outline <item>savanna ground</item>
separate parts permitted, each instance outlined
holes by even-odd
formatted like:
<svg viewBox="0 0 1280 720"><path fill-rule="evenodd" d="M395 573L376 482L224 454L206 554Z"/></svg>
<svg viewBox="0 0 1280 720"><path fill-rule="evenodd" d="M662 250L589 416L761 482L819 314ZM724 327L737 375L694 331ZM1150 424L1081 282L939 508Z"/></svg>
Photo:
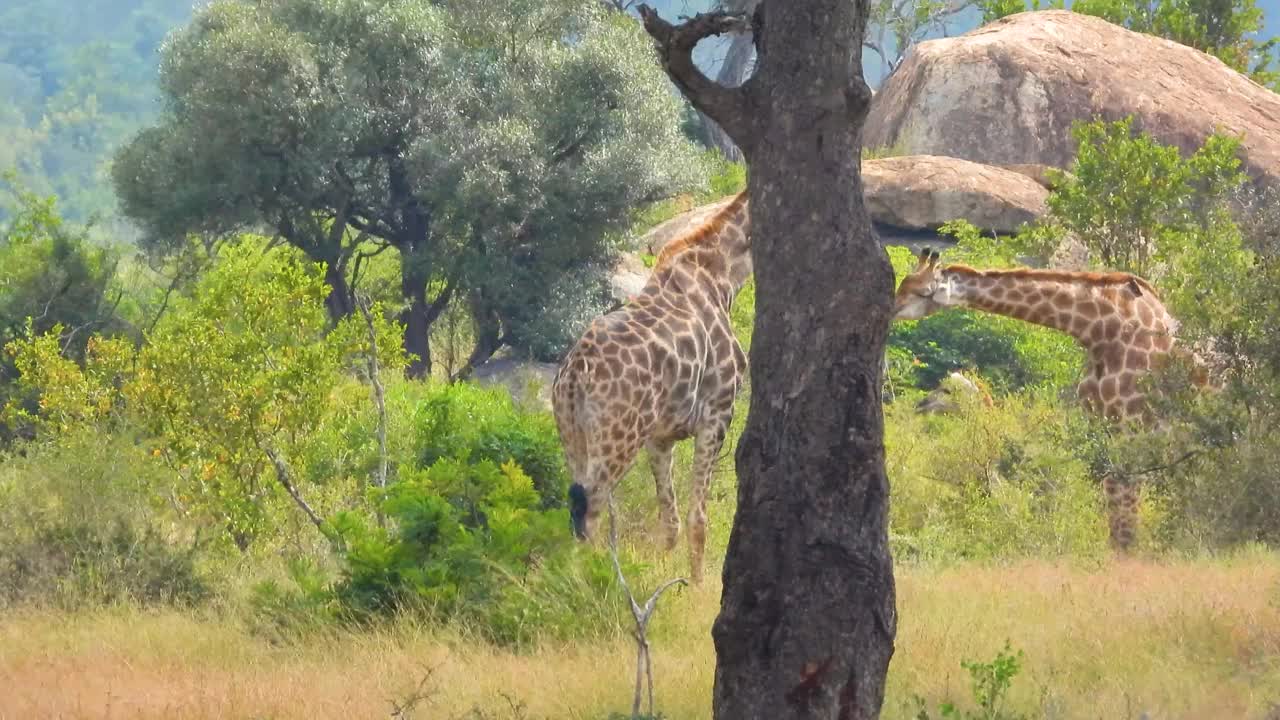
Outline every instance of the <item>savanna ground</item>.
<svg viewBox="0 0 1280 720"><path fill-rule="evenodd" d="M601 718L630 704L635 647L628 637L592 644L550 643L524 654L496 649L456 629L444 631L406 620L375 632L332 632L284 647L255 636L234 618L218 614L108 608L75 615L33 610L6 614L0 629L0 717L381 718L419 697L405 716L427 718ZM1007 640L1025 652L1024 671L1014 680L1005 711L1047 718L1262 718L1280 697L1280 566L1272 552L1252 551L1214 560L1110 560L1098 563L1028 561L933 568L898 566L899 636L889 678L884 718L916 717L919 696L933 707L946 700L969 701L969 677L958 660L993 658ZM668 718L709 718L715 659L709 632L718 608L719 584L713 577L705 587L666 597L653 633L658 706Z"/></svg>

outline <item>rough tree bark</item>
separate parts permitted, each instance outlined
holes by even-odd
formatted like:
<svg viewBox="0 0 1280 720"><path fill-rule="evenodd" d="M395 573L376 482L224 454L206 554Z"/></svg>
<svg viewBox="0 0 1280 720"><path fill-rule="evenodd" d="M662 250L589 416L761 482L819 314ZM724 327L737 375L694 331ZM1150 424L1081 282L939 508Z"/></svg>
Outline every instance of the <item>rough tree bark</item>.
<svg viewBox="0 0 1280 720"><path fill-rule="evenodd" d="M665 68L681 90L735 139L751 169L749 184L757 297L754 341L751 350L751 406L737 454L738 504L724 569L722 607L712 632L717 654L714 709L719 720L814 718L856 720L878 717L896 630L895 590L887 536L888 485L884 465L881 371L894 282L888 258L872 231L863 200L860 172L861 130L872 94L861 76L861 51L868 10L867 0L765 0L752 18L759 54L755 75L739 89L726 88L707 79L693 64L690 54L699 39L736 30L743 20L721 13L703 14L675 28L645 6L640 11Z"/></svg>

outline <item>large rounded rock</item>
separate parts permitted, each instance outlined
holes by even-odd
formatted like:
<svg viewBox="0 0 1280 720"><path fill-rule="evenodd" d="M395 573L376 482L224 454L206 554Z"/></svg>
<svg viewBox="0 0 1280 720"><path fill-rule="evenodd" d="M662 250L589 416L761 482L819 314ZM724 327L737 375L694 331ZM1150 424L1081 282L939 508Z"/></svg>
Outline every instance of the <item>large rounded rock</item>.
<svg viewBox="0 0 1280 720"><path fill-rule="evenodd" d="M953 156L989 164L1040 164L1068 168L1074 157L1071 123L1101 117L1112 121L1133 114L1136 126L1161 141L1191 152L1217 127L1242 136L1246 170L1257 179L1280 180L1280 97L1206 54L1175 42L1134 32L1093 17L1060 10L1014 14L962 36L919 43L876 95L863 134L867 147L895 147L909 153Z"/></svg>
<svg viewBox="0 0 1280 720"><path fill-rule="evenodd" d="M1034 220L1046 213L1047 188L1027 174L955 158L925 155L886 158L864 162L862 168L865 201L870 215L876 222L899 228L918 229L934 229L951 220L965 219L983 230L1004 234L1014 233L1024 224Z"/></svg>

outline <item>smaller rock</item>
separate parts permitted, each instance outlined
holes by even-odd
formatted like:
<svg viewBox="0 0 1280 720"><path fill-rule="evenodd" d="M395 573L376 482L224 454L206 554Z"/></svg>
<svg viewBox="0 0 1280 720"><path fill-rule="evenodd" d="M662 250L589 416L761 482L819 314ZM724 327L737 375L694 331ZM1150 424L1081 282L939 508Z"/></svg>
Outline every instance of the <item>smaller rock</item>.
<svg viewBox="0 0 1280 720"><path fill-rule="evenodd" d="M1021 163L1017 164L1003 164L994 166L1029 177L1050 191L1054 190L1059 186L1050 177L1050 171L1063 172L1063 179L1068 181L1074 177L1071 173L1065 172L1060 169L1049 165L1033 163Z"/></svg>
<svg viewBox="0 0 1280 720"><path fill-rule="evenodd" d="M623 253L610 274L609 281L612 297L616 302L626 302L636 295L641 291L648 280L651 272L640 257L632 253Z"/></svg>
<svg viewBox="0 0 1280 720"><path fill-rule="evenodd" d="M989 393L976 382L960 372L951 372L938 386L916 405L916 412L924 414L945 414L953 412L958 409L957 397L980 397L982 403L987 407L993 407L993 401Z"/></svg>
<svg viewBox="0 0 1280 720"><path fill-rule="evenodd" d="M951 220L964 219L986 232L1013 234L1024 224L1033 221L1047 212L1048 190L1042 184L1026 174L956 158L930 155L914 155L870 160L863 162L862 174L866 204L872 219L881 223L909 229L934 229Z"/></svg>
<svg viewBox="0 0 1280 720"><path fill-rule="evenodd" d="M534 410L551 411L551 390L558 367L555 363L547 363L517 360L512 358L494 357L474 369L470 378L481 386L490 387L499 385L506 389L512 398L517 404Z"/></svg>

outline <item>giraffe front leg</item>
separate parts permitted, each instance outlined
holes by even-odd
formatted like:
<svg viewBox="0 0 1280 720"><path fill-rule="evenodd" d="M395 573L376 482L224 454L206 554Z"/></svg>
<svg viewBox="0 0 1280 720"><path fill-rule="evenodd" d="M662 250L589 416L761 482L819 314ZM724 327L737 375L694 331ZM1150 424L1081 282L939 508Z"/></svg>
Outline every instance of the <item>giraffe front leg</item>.
<svg viewBox="0 0 1280 720"><path fill-rule="evenodd" d="M674 443L667 441L653 441L648 446L651 466L655 481L660 531L664 550L668 551L673 550L678 541L680 530L680 522L672 478L673 454Z"/></svg>
<svg viewBox="0 0 1280 720"><path fill-rule="evenodd" d="M1137 509L1139 490L1136 483L1117 476L1113 473L1108 473L1104 479L1103 486L1107 501L1111 546L1121 554L1132 552L1136 538L1137 522Z"/></svg>
<svg viewBox="0 0 1280 720"><path fill-rule="evenodd" d="M689 508L687 521L691 579L694 585L700 585L703 578L703 567L707 528L707 497L714 467L723 446L728 423L718 423L698 430L695 439L695 452Z"/></svg>

